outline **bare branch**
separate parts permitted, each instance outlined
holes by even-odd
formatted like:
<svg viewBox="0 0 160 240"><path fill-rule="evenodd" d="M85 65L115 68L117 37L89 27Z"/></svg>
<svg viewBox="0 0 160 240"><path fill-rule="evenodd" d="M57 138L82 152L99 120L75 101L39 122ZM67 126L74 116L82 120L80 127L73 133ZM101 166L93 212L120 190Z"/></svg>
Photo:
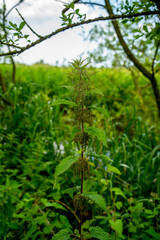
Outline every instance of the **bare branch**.
<svg viewBox="0 0 160 240"><path fill-rule="evenodd" d="M105 8L105 5L99 3L87 2L80 2L78 3L83 4L90 5L97 6Z"/></svg>
<svg viewBox="0 0 160 240"><path fill-rule="evenodd" d="M155 61L157 56L160 44L160 41L158 41L155 52L153 59L152 66L152 74L156 73L154 71L154 69Z"/></svg>
<svg viewBox="0 0 160 240"><path fill-rule="evenodd" d="M92 19L90 19L76 23L74 23L65 27L60 28L54 31L47 35L41 37L37 40L26 46L22 47L22 49L18 51L19 50L10 51L6 53L1 53L0 56L6 56L10 55L19 54L25 51L42 42L60 33L72 28L83 25L95 22L110 20L119 19L130 18L142 16L151 15L160 14L160 11L145 11L145 12L129 14L116 15L112 15L105 17L100 17Z"/></svg>
<svg viewBox="0 0 160 240"><path fill-rule="evenodd" d="M16 7L16 10L21 18L25 23L32 33L34 34L39 38L43 37L41 36L34 31L29 24L28 24L24 18L18 10Z"/></svg>

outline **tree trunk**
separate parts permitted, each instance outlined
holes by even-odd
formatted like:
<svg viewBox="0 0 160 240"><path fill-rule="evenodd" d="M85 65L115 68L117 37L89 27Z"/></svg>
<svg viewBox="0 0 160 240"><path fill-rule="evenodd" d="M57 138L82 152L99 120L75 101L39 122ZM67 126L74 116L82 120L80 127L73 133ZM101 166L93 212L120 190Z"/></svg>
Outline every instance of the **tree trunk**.
<svg viewBox="0 0 160 240"><path fill-rule="evenodd" d="M119 25L117 20L112 20L112 22L113 26L118 38L121 45L127 56L140 71L142 74L150 80L152 87L156 102L158 110L158 116L160 119L160 92L159 90L157 81L154 75L155 74L150 73L139 61L134 55L129 48L127 44L124 40L120 30ZM109 16L113 16L114 14L111 7L110 2L109 0L105 0L105 6L107 11L109 15Z"/></svg>

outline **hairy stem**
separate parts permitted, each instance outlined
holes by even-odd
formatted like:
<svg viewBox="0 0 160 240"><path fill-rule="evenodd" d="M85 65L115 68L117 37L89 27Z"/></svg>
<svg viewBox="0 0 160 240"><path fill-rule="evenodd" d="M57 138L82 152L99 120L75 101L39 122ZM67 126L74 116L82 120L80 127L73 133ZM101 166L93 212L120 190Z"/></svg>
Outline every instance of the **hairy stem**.
<svg viewBox="0 0 160 240"><path fill-rule="evenodd" d="M83 174L84 175L83 169L83 165L84 151L84 147L82 142L81 147L81 162L82 160L81 167L82 165L81 172L81 195L83 192L83 182L84 178ZM83 134L84 132L84 106L82 103L82 118L81 127ZM82 239L82 235L81 234L82 234L81 230L82 226L82 213L80 212L80 235Z"/></svg>

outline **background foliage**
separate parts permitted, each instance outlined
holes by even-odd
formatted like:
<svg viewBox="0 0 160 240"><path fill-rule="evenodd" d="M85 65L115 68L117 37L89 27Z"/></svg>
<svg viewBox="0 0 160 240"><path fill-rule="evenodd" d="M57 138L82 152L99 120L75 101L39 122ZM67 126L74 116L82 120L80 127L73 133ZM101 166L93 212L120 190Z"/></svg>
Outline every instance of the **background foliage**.
<svg viewBox="0 0 160 240"><path fill-rule="evenodd" d="M78 190L80 185L78 175L71 169L59 176L57 185L54 189L54 178L55 168L63 158L73 154L72 142L73 128L72 110L65 105L51 106L55 99L61 99L72 100L72 94L69 87L70 83L67 76L70 69L53 67L45 65L37 65L31 66L17 65L16 84L11 83L11 65L1 64L0 69L8 88L4 96L11 101L12 106L7 106L1 101L0 153L0 239L7 239L62 239L72 239L78 237L77 229L77 220L74 214L73 197ZM84 181L84 188L89 202L85 221L82 226L87 239L160 239L160 222L159 218L160 206L159 198L160 190L160 169L159 165L160 153L160 143L159 126L156 114L156 106L147 81L139 74L138 91L135 87L131 72L123 68L111 69L91 69L87 69L92 74L91 81L97 93L90 98L95 108L93 112L93 126L105 130L106 147L97 138L93 139L88 148L88 154L92 152L90 159L90 177ZM97 194L98 198L93 194L87 195L91 191ZM104 111L96 111L100 106Z"/></svg>

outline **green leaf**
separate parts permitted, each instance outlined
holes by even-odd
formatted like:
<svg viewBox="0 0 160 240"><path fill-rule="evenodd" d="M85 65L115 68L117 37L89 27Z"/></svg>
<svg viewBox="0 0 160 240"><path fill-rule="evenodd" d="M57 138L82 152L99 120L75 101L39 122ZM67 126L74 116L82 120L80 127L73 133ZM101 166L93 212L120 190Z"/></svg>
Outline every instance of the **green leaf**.
<svg viewBox="0 0 160 240"><path fill-rule="evenodd" d="M122 22L124 24L128 22L128 19L123 19Z"/></svg>
<svg viewBox="0 0 160 240"><path fill-rule="evenodd" d="M105 179L101 179L100 182L106 186L108 185L107 180Z"/></svg>
<svg viewBox="0 0 160 240"><path fill-rule="evenodd" d="M115 204L115 206L118 208L116 209L121 209L123 205L123 203L119 201L118 200Z"/></svg>
<svg viewBox="0 0 160 240"><path fill-rule="evenodd" d="M63 85L59 87L64 88L66 88L70 90L73 90L73 86L67 85Z"/></svg>
<svg viewBox="0 0 160 240"><path fill-rule="evenodd" d="M145 213L150 215L153 214L152 210L150 209L145 209Z"/></svg>
<svg viewBox="0 0 160 240"><path fill-rule="evenodd" d="M53 226L49 225L43 228L43 232L46 234L48 234L52 233L53 229L52 231L52 227Z"/></svg>
<svg viewBox="0 0 160 240"><path fill-rule="evenodd" d="M121 190L121 189L114 187L116 188L112 188L111 190L113 193L114 191L116 195L119 195L126 199L126 197L122 191Z"/></svg>
<svg viewBox="0 0 160 240"><path fill-rule="evenodd" d="M97 137L104 145L108 145L106 143L106 137L105 132L97 128L90 126L92 127L87 128L86 131L87 132L91 135Z"/></svg>
<svg viewBox="0 0 160 240"><path fill-rule="evenodd" d="M113 160L112 160L106 155L98 155L98 158L102 159L102 160L105 165L108 165L108 161L113 162Z"/></svg>
<svg viewBox="0 0 160 240"><path fill-rule="evenodd" d="M107 212L108 212L108 209L107 209L105 200L102 195L100 195L94 192L90 192L86 193L81 194L86 197L87 198L88 198L97 204L99 207Z"/></svg>
<svg viewBox="0 0 160 240"><path fill-rule="evenodd" d="M146 25L143 25L143 30L148 33L148 29Z"/></svg>
<svg viewBox="0 0 160 240"><path fill-rule="evenodd" d="M57 234L55 234L52 238L52 240L67 240L69 237L68 231L65 229L60 230Z"/></svg>
<svg viewBox="0 0 160 240"><path fill-rule="evenodd" d="M118 168L115 167L110 165L109 163L107 166L107 171L115 173L120 175L121 173Z"/></svg>
<svg viewBox="0 0 160 240"><path fill-rule="evenodd" d="M121 219L119 219L115 221L111 220L109 220L109 222L111 225L112 229L113 229L118 233L119 237L121 237L123 240L124 238L122 234L123 230L123 224Z"/></svg>
<svg viewBox="0 0 160 240"><path fill-rule="evenodd" d="M63 99L57 99L59 100L55 100L52 104L52 106L57 105L64 104L69 105L75 107L73 106L77 106L77 104L71 101L70 101Z"/></svg>
<svg viewBox="0 0 160 240"><path fill-rule="evenodd" d="M90 227L89 230L92 236L93 237L94 237L100 240L105 240L112 239L108 236L110 235L104 231L101 227L97 226L95 227Z"/></svg>
<svg viewBox="0 0 160 240"><path fill-rule="evenodd" d="M77 9L75 10L76 14L79 14L79 9Z"/></svg>
<svg viewBox="0 0 160 240"><path fill-rule="evenodd" d="M32 237L33 233L37 231L38 229L37 225L32 225L34 226L31 226L29 230L25 236L26 239L30 239Z"/></svg>
<svg viewBox="0 0 160 240"><path fill-rule="evenodd" d="M92 223L96 221L95 219L89 219L91 220L87 220L83 223L82 228L83 229L88 229L92 224Z"/></svg>
<svg viewBox="0 0 160 240"><path fill-rule="evenodd" d="M10 21L9 22L10 26L17 30L17 24L15 24Z"/></svg>
<svg viewBox="0 0 160 240"><path fill-rule="evenodd" d="M156 231L152 228L151 228L147 230L146 233L153 237L154 237L155 240L157 239L158 240L160 239L160 233L154 232Z"/></svg>
<svg viewBox="0 0 160 240"><path fill-rule="evenodd" d="M71 8L74 10L74 2L73 2L69 5L70 7Z"/></svg>
<svg viewBox="0 0 160 240"><path fill-rule="evenodd" d="M75 134L79 132L79 129L75 127L73 127L71 133L72 138L74 138Z"/></svg>
<svg viewBox="0 0 160 240"><path fill-rule="evenodd" d="M18 30L21 31L25 25L25 22L24 21L20 23Z"/></svg>
<svg viewBox="0 0 160 240"><path fill-rule="evenodd" d="M101 91L100 89L90 89L92 90L88 90L87 93L88 94L98 94L104 96L104 95Z"/></svg>
<svg viewBox="0 0 160 240"><path fill-rule="evenodd" d="M106 118L110 117L109 113L108 112L105 108L98 107L94 107L94 105L92 108L103 114Z"/></svg>
<svg viewBox="0 0 160 240"><path fill-rule="evenodd" d="M27 39L29 36L30 35L23 35L25 36L23 37Z"/></svg>
<svg viewBox="0 0 160 240"><path fill-rule="evenodd" d="M131 168L127 165L125 164L121 164L119 165L125 168Z"/></svg>
<svg viewBox="0 0 160 240"><path fill-rule="evenodd" d="M74 188L69 188L64 190L63 193L67 193L71 198L73 198L74 192L77 192L77 187L72 187Z"/></svg>
<svg viewBox="0 0 160 240"><path fill-rule="evenodd" d="M68 170L73 163L77 161L77 157L76 157L72 155L70 156L69 156L62 160L58 166L56 167L55 174L56 177Z"/></svg>

